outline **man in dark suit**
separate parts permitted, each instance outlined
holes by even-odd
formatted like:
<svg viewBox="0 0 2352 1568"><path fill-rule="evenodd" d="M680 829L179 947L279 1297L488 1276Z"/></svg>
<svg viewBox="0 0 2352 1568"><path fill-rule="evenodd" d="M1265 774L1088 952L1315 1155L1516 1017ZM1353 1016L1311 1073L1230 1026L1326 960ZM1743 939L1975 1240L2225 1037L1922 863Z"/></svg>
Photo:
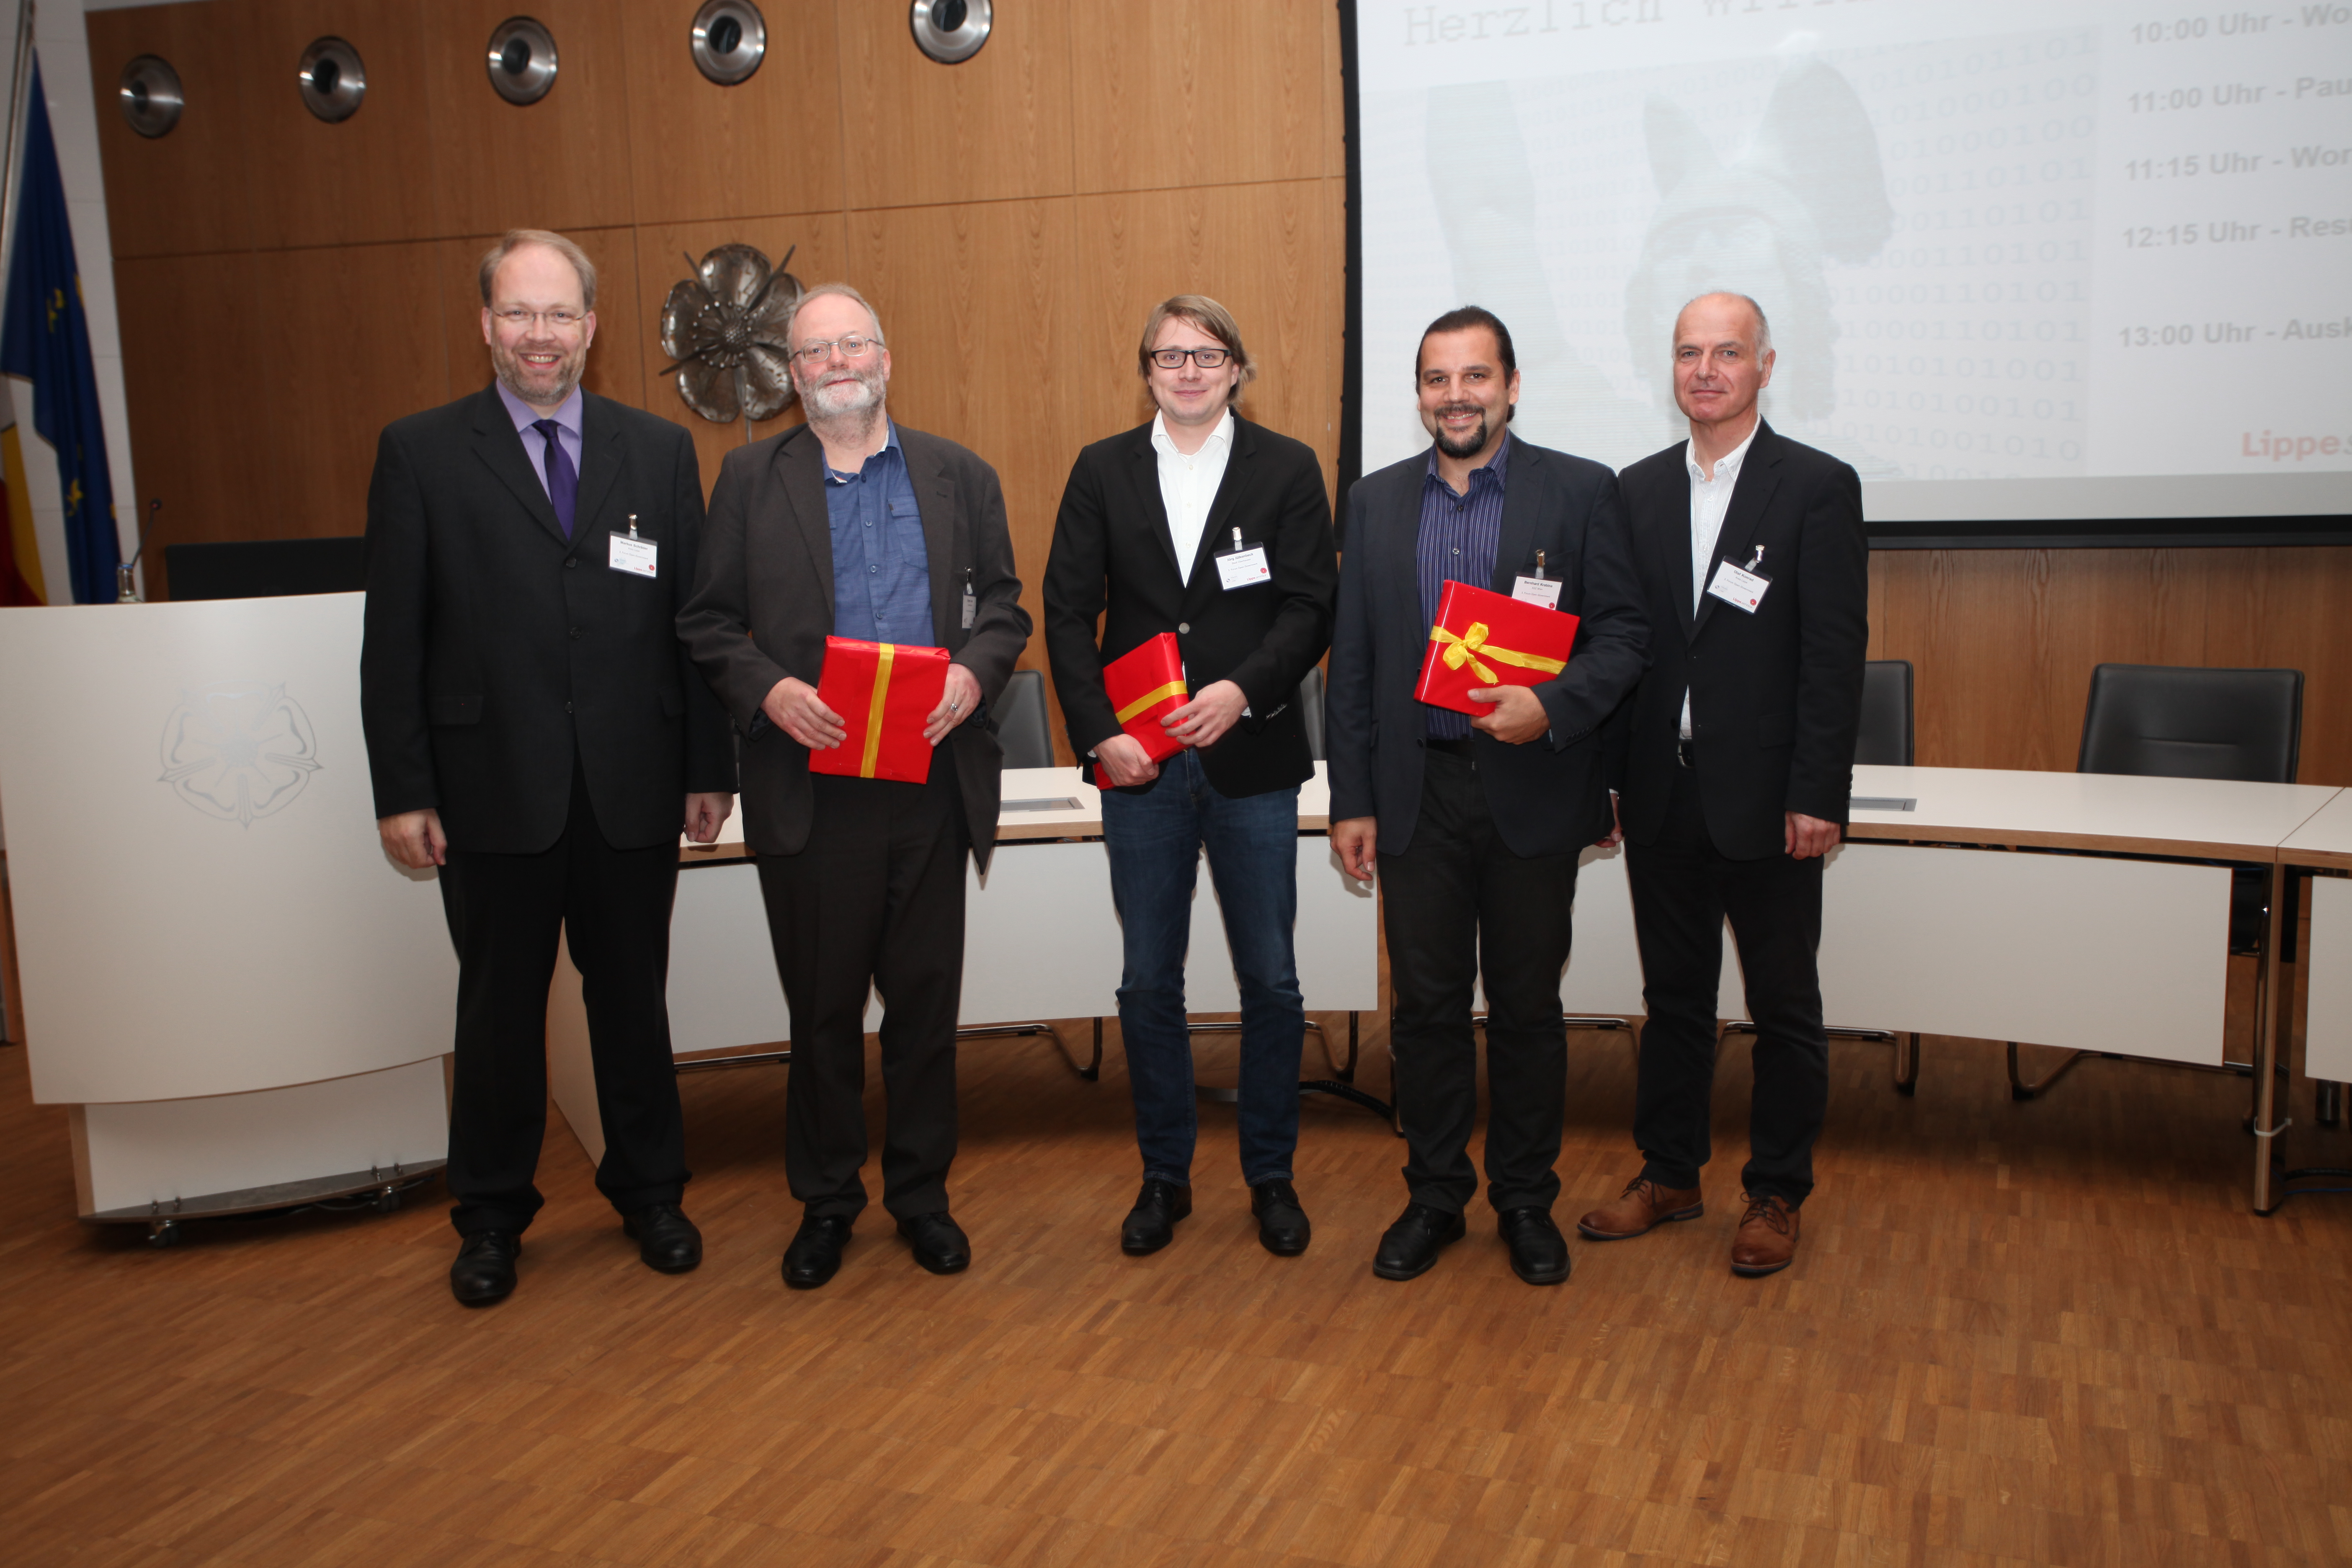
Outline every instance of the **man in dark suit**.
<svg viewBox="0 0 2352 1568"><path fill-rule="evenodd" d="M787 1286L814 1289L831 1279L865 1204L864 1021L870 985L885 1001L879 1047L888 1101L883 1159L884 1203L922 1268L944 1275L969 1266L970 1242L949 1213L947 1176L957 1143L955 1043L962 962L968 847L984 870L998 821L1002 750L981 710L1000 695L1028 637L1000 483L988 464L954 442L896 426L886 411L891 360L876 313L852 288L834 283L806 293L789 325L792 373L808 423L728 454L716 488L696 585L677 624L701 669L740 729L746 837L754 853L791 1026L793 1057L786 1109L785 1170L804 1216L782 1262ZM810 750L839 746L846 728L817 694L828 636L950 649L946 691L924 730L934 750L926 783L811 774Z"/></svg>
<svg viewBox="0 0 2352 1568"><path fill-rule="evenodd" d="M1507 426L1520 385L1509 332L1491 313L1474 306L1446 312L1427 328L1416 361L1416 387L1432 449L1365 477L1350 489L1328 717L1332 846L1352 875L1380 878L1393 999L1394 1093L1409 1145L1407 1208L1380 1241L1373 1271L1392 1280L1418 1277L1465 1230L1464 1213L1478 1184L1466 1148L1477 1111L1477 1067L1472 1013L1474 984L1484 978L1491 1105L1484 1160L1489 1195L1515 1272L1529 1284L1558 1285L1570 1276L1569 1249L1552 1216L1565 1089L1565 1027L1559 997L1580 852L1610 831L1599 730L1643 671L1647 639L1615 478L1603 466L1511 437ZM1580 616L1566 668L1541 685L1473 689L1493 710L1475 719L1414 700L1444 582L1470 583Z"/></svg>
<svg viewBox="0 0 2352 1568"><path fill-rule="evenodd" d="M1690 438L1625 469L1622 478L1655 658L1610 742L1646 988L1633 1134L1645 1165L1619 1199L1584 1216L1579 1226L1591 1239L1622 1239L1702 1213L1699 1171L1707 1161L1723 923L1729 917L1757 1030L1745 1210L1733 1244L1733 1271L1750 1277L1778 1271L1792 1259L1827 1096L1827 1049L1817 972L1823 859L1846 823L1867 640L1867 549L1857 473L1842 460L1775 434L1757 408L1774 365L1768 324L1753 300L1720 292L1694 299L1676 320L1673 347L1675 399L1689 420Z"/></svg>
<svg viewBox="0 0 2352 1568"><path fill-rule="evenodd" d="M1190 1178L1197 1130L1192 1058L1184 998L1184 964L1199 860L1205 847L1238 981L1243 1012L1237 1126L1241 1160L1263 1246L1281 1257L1305 1251L1311 1227L1293 1184L1304 1015L1294 955L1298 791L1314 769L1297 700L1299 684L1328 647L1338 571L1320 462L1311 447L1239 417L1233 408L1255 371L1232 315L1213 299L1180 294L1156 307L1146 322L1137 363L1159 411L1150 423L1085 448L1075 463L1060 508L1045 582L1046 645L1071 742L1103 791L1104 834L1125 949L1118 1005L1145 1177L1121 1229L1121 1249L1137 1256L1164 1247L1192 1206ZM1160 767L1123 727L1101 676L1104 664L1163 633L1177 637L1192 696L1160 722L1185 748Z"/></svg>
<svg viewBox="0 0 2352 1568"><path fill-rule="evenodd" d="M664 995L679 833L709 843L731 809L734 767L724 716L680 648L674 616L693 573L703 508L695 448L684 429L578 388L594 328L595 269L574 244L542 230L507 235L481 261L482 327L497 378L488 389L385 428L370 490L362 711L385 851L411 868L436 865L460 967L447 1181L463 1244L450 1276L458 1300L479 1305L512 1291L520 1235L542 1203L532 1181L545 1123L544 1021L560 929L581 973L606 1148L596 1179L652 1268L676 1273L699 1263L701 1238L680 1207L687 1170Z"/></svg>

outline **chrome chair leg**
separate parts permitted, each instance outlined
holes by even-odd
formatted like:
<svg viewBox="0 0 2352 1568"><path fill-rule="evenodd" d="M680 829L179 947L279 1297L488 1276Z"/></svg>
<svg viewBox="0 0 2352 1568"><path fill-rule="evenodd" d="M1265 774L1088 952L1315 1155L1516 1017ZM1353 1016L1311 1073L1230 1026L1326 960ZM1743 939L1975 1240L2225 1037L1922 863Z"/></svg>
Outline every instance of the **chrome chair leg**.
<svg viewBox="0 0 2352 1568"><path fill-rule="evenodd" d="M2331 1080L2316 1080L2315 1121L2322 1126L2335 1127L2342 1121L2345 1084Z"/></svg>
<svg viewBox="0 0 2352 1568"><path fill-rule="evenodd" d="M2083 1050L2070 1050L2057 1066L2036 1080L2028 1083L2021 1075L2019 1043L2007 1041L2007 1058L2008 1077L2012 1099L2021 1101L2032 1100L2044 1092L2087 1056L2098 1054Z"/></svg>

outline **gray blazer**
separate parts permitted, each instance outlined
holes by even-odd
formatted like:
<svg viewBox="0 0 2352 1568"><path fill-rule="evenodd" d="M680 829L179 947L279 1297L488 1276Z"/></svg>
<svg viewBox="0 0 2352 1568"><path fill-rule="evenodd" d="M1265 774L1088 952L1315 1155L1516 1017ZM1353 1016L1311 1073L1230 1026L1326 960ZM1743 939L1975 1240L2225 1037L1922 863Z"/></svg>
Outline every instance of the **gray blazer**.
<svg viewBox="0 0 2352 1568"><path fill-rule="evenodd" d="M822 676L825 637L834 632L834 568L820 440L803 425L728 454L714 490L693 588L677 620L679 637L740 732L740 788L746 840L757 854L794 854L804 848L812 827L812 797L807 749L762 719L761 702L788 675L815 686ZM949 735L974 855L984 869L993 843L1001 795L1002 750L989 719L1029 637L999 479L988 464L958 444L901 426L898 432L927 542L934 640L977 678L984 707ZM972 626L961 625L961 598L968 580L977 601Z"/></svg>
<svg viewBox="0 0 2352 1568"><path fill-rule="evenodd" d="M1519 857L1569 852L1598 840L1611 830L1599 729L1634 686L1647 663L1648 633L1617 480L1605 466L1514 437L1491 589L1508 595L1517 575L1533 574L1540 549L1546 574L1563 582L1558 607L1580 617L1570 659L1559 677L1533 688L1551 720L1550 734L1515 747L1474 731L1478 771L1499 837ZM1327 730L1331 821L1376 816L1379 852L1406 849L1419 818L1423 782L1424 708L1412 697L1431 631L1420 600L1416 558L1427 457L1424 452L1364 477L1349 490L1339 598L1330 658Z"/></svg>

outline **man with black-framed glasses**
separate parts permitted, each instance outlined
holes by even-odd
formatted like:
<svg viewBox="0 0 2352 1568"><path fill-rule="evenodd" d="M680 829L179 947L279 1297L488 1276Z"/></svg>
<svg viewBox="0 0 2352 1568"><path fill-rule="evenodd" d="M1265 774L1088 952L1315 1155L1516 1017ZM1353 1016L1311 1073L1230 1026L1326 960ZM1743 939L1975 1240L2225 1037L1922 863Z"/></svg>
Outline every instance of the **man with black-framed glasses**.
<svg viewBox="0 0 2352 1568"><path fill-rule="evenodd" d="M1164 1247L1192 1206L1191 1177L1197 1127L1192 1061L1184 996L1185 952L1200 858L1205 848L1239 987L1243 1013L1238 1121L1241 1163L1262 1245L1280 1257L1305 1251L1311 1226L1293 1184L1304 1012L1294 958L1298 787L1314 771L1297 694L1328 643L1339 573L1321 464L1313 448L1240 417L1234 407L1255 371L1231 313L1203 295L1177 295L1156 307L1146 322L1136 362L1158 413L1147 424L1087 447L1076 461L1061 504L1044 584L1047 650L1070 741L1102 795L1105 841L1125 952L1118 1002L1144 1173L1139 1194L1120 1231L1121 1249L1137 1256ZM1176 638L1191 695L1160 722L1181 749L1157 763L1107 692L1103 666L1164 633Z"/></svg>
<svg viewBox="0 0 2352 1568"><path fill-rule="evenodd" d="M891 357L877 312L852 287L828 283L803 295L788 327L792 374L808 422L729 454L715 489L699 573L678 628L739 729L746 838L754 852L778 971L789 1008L793 1060L786 1104L785 1172L803 1218L782 1261L787 1287L817 1289L836 1273L856 1217L866 1207L865 1016L870 987L881 994L880 1059L887 1090L882 1199L921 1268L943 1275L969 1266L970 1241L950 1215L946 1179L957 1143L955 1042L964 941L967 848L985 869L998 819L1003 749L981 714L1001 694L1029 637L999 479L988 463L958 444L895 424L887 408ZM923 731L934 751L923 783L812 773L811 752L840 746L846 726L818 695L828 637L949 649L946 689Z"/></svg>
<svg viewBox="0 0 2352 1568"><path fill-rule="evenodd" d="M544 1021L560 931L581 974L605 1148L595 1179L652 1268L680 1273L700 1262L701 1237L683 1212L684 1137L666 1009L667 967L679 833L710 843L731 809L735 770L725 718L679 646L674 619L692 574L704 507L695 446L679 426L580 388L595 326L596 268L575 243L547 231L512 230L480 260L481 324L496 379L480 392L385 428L370 489L362 709L383 847L402 866L437 872L459 966L447 1181L462 1245L449 1279L459 1301L486 1305L514 1289L520 1237L542 1203L533 1181L546 1116Z"/></svg>

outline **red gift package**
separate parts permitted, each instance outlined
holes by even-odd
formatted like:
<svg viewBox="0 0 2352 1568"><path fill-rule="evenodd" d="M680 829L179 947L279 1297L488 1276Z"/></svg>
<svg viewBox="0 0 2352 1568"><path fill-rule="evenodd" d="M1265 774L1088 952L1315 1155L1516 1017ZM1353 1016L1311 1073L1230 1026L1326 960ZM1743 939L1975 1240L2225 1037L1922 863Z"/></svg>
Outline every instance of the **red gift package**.
<svg viewBox="0 0 2352 1568"><path fill-rule="evenodd" d="M1566 668L1580 617L1453 580L1444 585L1436 625L1433 628L1414 696L1421 701L1477 717L1493 711L1495 704L1470 700L1468 690L1508 685L1528 687L1549 680Z"/></svg>
<svg viewBox="0 0 2352 1568"><path fill-rule="evenodd" d="M950 655L942 647L878 643L827 636L824 663L816 692L822 701L843 720L847 736L839 747L810 752L810 771L825 774L920 783L928 780L934 749L922 733L926 721L942 700Z"/></svg>
<svg viewBox="0 0 2352 1568"><path fill-rule="evenodd" d="M1189 694L1176 637L1163 632L1102 667L1106 690L1124 731L1142 743L1153 762L1163 761L1184 748L1161 727L1160 721L1188 700Z"/></svg>

